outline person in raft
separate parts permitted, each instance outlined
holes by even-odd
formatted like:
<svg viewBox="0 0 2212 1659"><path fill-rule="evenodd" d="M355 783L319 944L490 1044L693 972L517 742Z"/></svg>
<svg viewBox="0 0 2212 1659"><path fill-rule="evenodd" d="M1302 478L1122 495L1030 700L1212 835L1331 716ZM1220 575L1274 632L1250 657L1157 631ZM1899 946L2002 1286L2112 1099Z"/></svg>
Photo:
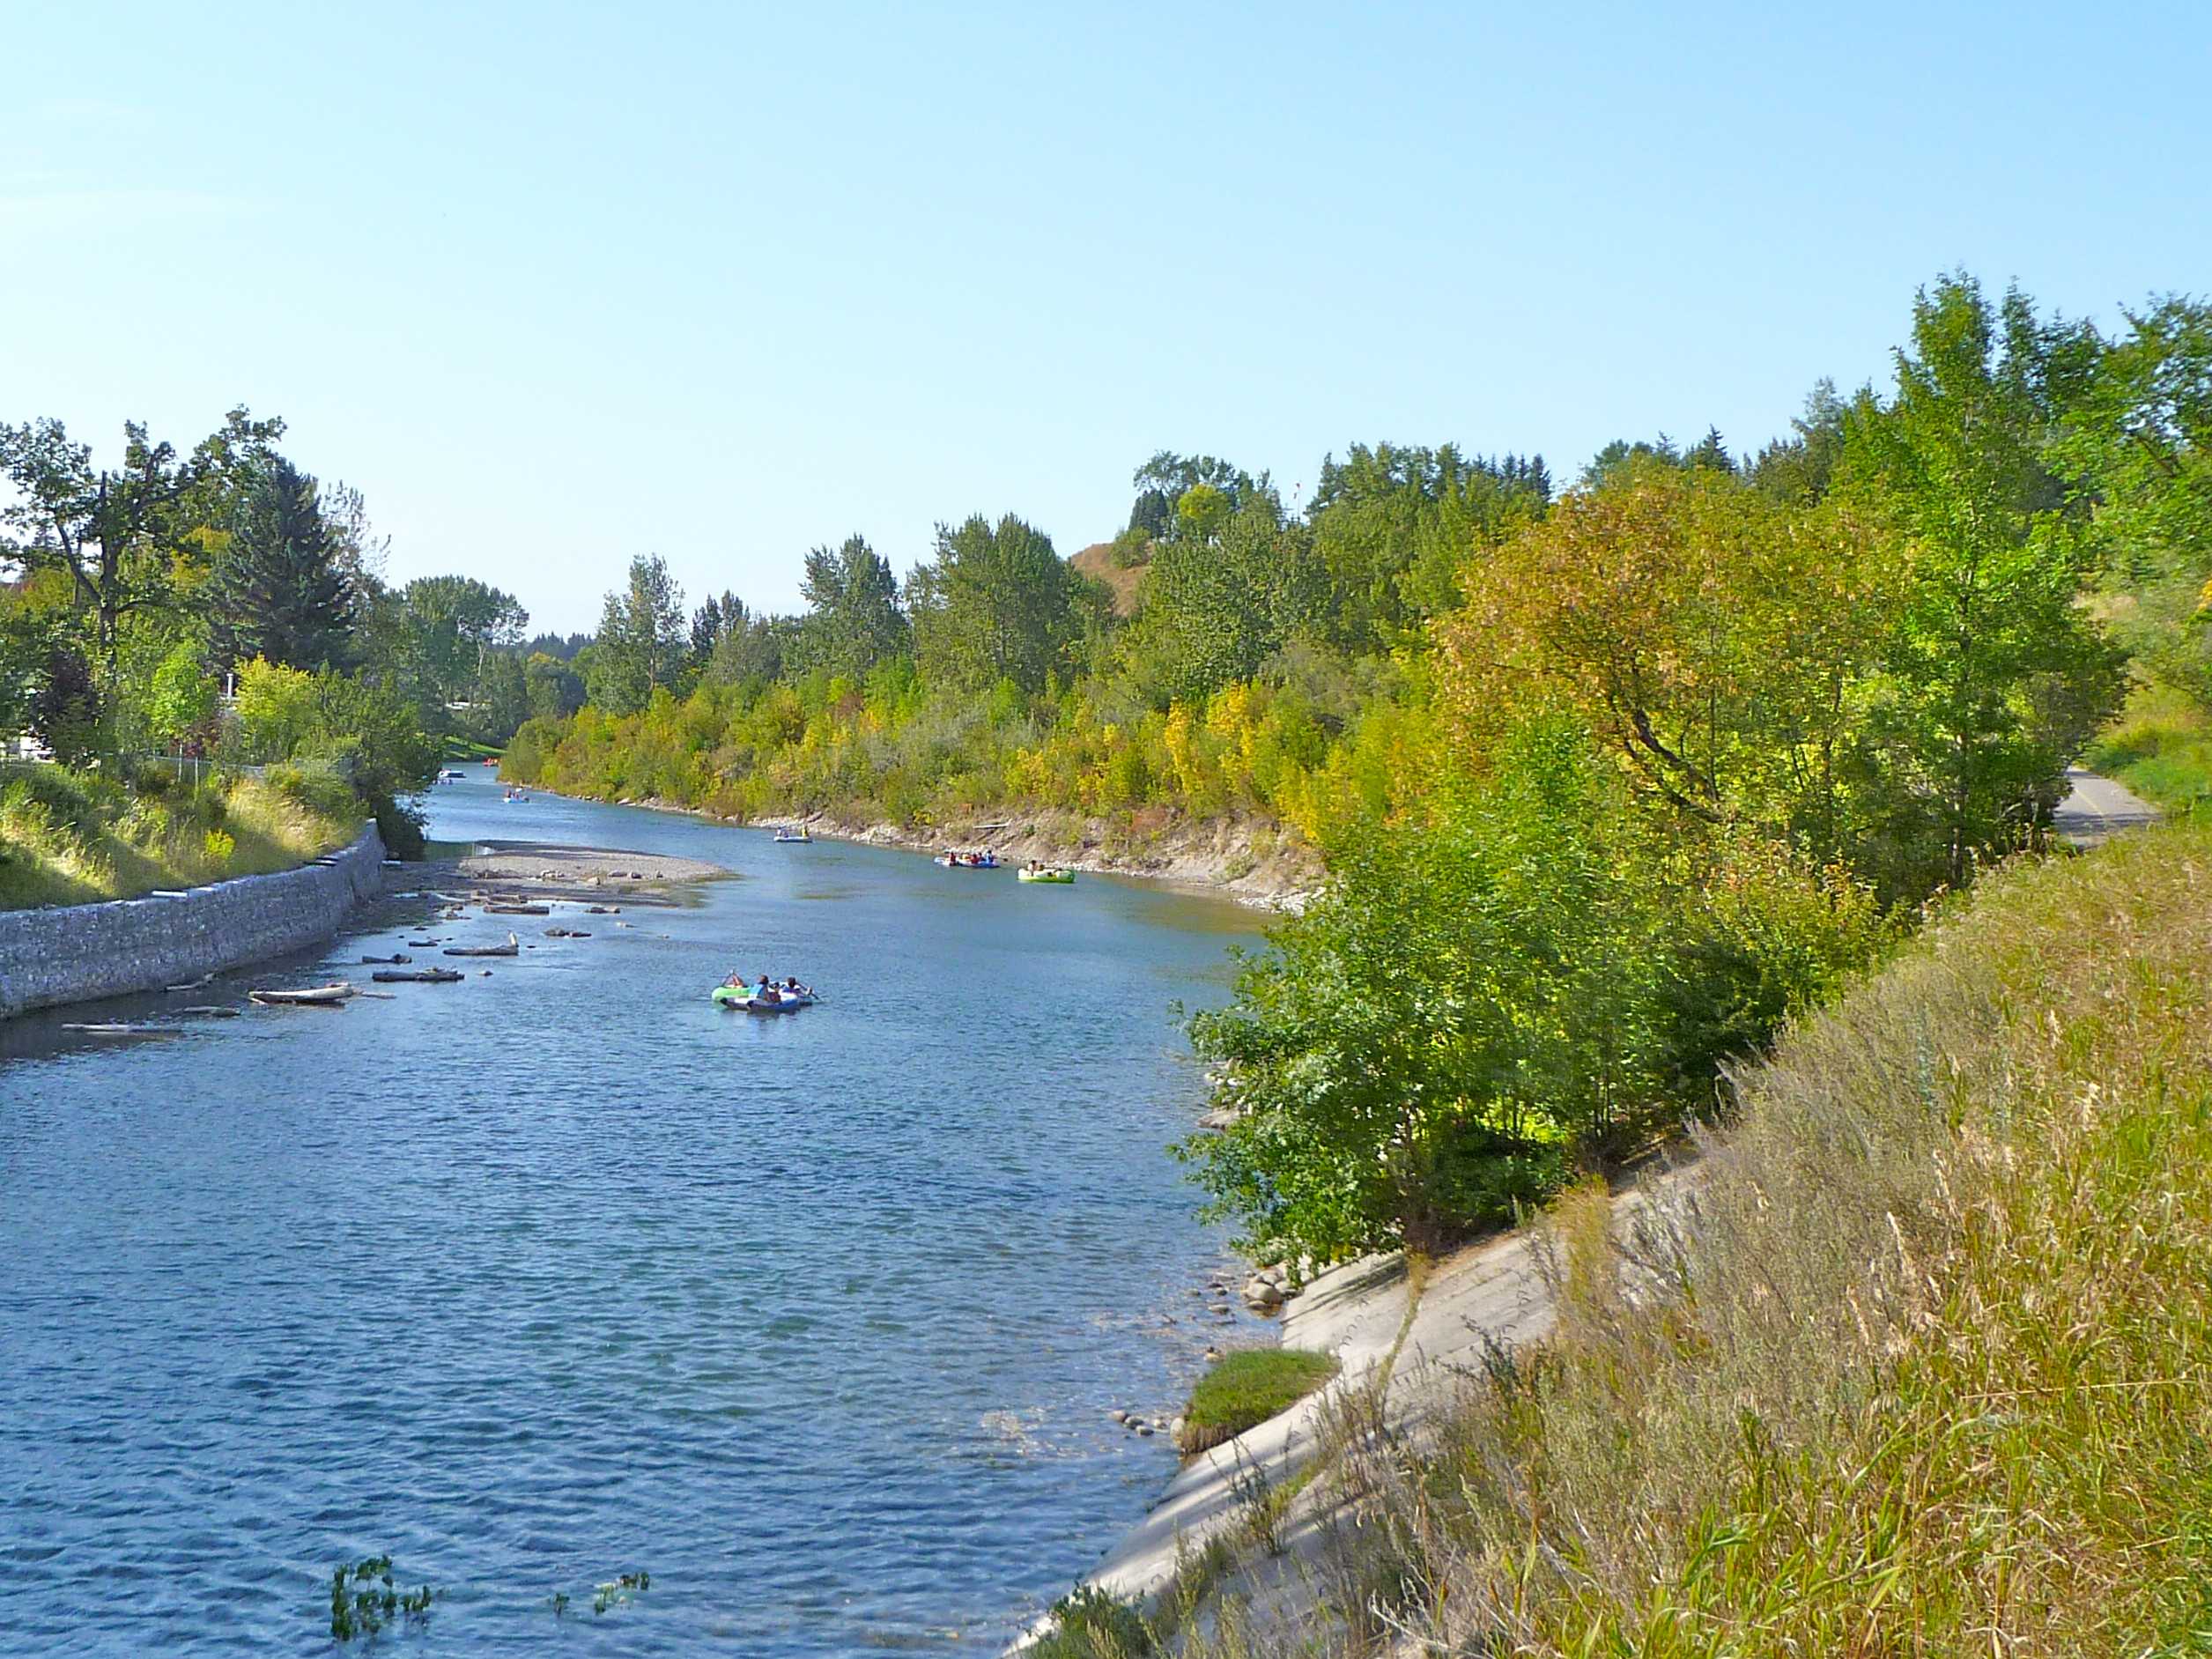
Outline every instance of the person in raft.
<svg viewBox="0 0 2212 1659"><path fill-rule="evenodd" d="M747 984L739 970L732 970L722 983L725 988L743 989Z"/></svg>

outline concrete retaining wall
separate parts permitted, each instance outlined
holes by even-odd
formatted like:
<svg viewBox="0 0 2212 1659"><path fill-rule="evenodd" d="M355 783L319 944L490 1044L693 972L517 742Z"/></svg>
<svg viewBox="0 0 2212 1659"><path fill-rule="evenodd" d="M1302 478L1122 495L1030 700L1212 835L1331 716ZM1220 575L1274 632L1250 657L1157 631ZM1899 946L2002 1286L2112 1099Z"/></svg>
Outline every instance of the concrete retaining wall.
<svg viewBox="0 0 2212 1659"><path fill-rule="evenodd" d="M319 944L333 936L356 903L381 893L384 848L373 821L355 842L321 863L196 888L179 895L0 913L0 1019L42 1007L152 989Z"/></svg>

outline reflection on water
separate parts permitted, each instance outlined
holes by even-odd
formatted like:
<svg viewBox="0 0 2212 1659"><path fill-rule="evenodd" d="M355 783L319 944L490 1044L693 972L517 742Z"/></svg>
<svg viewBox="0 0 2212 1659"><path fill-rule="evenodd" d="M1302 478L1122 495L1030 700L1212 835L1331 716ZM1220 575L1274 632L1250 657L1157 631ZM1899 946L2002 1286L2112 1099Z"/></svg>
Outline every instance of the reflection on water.
<svg viewBox="0 0 2212 1659"><path fill-rule="evenodd" d="M554 1632L548 1599L642 1566L653 1588L597 1626L624 1653L848 1654L903 1646L988 1652L1022 1605L1057 1595L1158 1489L1172 1455L1109 1424L1107 1407L1168 1407L1218 1331L1187 1292L1218 1254L1162 1144L1186 1130L1200 1086L1165 1008L1220 996L1225 945L1251 919L1212 900L1097 878L1054 890L832 841L778 848L761 833L544 796L510 806L477 776L432 797L437 836L548 840L707 857L752 878L701 886L696 907L591 918L589 939L542 937L573 916L477 918L430 930L463 943L520 934L520 957L470 962L461 984L400 986L340 1011L254 1008L157 1041L64 1037L63 1019L174 1018L174 998L132 999L0 1025L0 1643L49 1654L316 1649L333 1564L388 1549L404 1574L447 1587L433 1626L439 1652L537 1652ZM312 983L424 937L421 901L398 905L322 953L218 981L184 1001L238 1007L249 983ZM729 969L797 974L827 993L821 1007L770 1019L720 1011L705 994Z"/></svg>

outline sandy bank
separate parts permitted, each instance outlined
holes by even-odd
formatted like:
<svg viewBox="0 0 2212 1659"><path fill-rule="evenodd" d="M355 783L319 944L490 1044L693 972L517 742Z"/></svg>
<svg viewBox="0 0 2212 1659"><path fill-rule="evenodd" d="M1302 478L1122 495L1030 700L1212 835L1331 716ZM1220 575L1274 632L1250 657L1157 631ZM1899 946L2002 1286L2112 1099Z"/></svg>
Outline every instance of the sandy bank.
<svg viewBox="0 0 2212 1659"><path fill-rule="evenodd" d="M1025 863L1032 858L1086 871L1157 880L1208 892L1258 908L1290 912L1300 910L1323 876L1319 855L1290 832L1261 819L1235 817L1196 820L1160 814L1155 823L1128 826L1061 811L1017 813L941 826L843 824L825 812L761 823L803 826L812 834L935 855L949 848L992 849L1003 863Z"/></svg>
<svg viewBox="0 0 2212 1659"><path fill-rule="evenodd" d="M736 872L708 861L641 852L519 841L477 841L478 851L455 859L431 861L410 868L411 878L422 887L447 891L469 889L474 898L492 897L530 902L566 901L663 905L679 902L673 889L696 882L736 878Z"/></svg>

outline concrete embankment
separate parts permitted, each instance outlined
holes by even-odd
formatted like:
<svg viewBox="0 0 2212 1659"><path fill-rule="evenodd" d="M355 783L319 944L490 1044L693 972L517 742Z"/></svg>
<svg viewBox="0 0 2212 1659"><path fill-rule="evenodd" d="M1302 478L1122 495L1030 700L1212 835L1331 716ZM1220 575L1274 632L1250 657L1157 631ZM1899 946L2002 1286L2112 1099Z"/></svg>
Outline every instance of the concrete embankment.
<svg viewBox="0 0 2212 1659"><path fill-rule="evenodd" d="M1342 1370L1326 1388L1224 1444L1188 1458L1150 1511L1083 1581L1123 1602L1157 1611L1210 1542L1227 1545L1229 1559L1210 1595L1236 1601L1252 1633L1282 1637L1290 1648L1321 1618L1333 1564L1351 1517L1341 1483L1329 1478L1339 1427L1349 1417L1367 1416L1400 1441L1417 1444L1490 1354L1543 1340L1557 1322L1550 1233L1533 1225L1477 1242L1433 1263L1417 1285L1398 1255L1365 1257L1322 1273L1287 1304L1280 1332L1284 1346L1335 1354ZM1629 1241L1690 1198L1695 1166L1660 1174L1614 1198L1611 1227L1616 1239ZM1291 1492L1262 1548L1253 1539L1254 1507L1269 1491ZM1047 1628L1042 1622L1025 1634L1017 1650Z"/></svg>
<svg viewBox="0 0 2212 1659"><path fill-rule="evenodd" d="M0 913L0 1019L40 1008L154 989L315 944L331 937L357 904L382 893L385 849L373 821L351 845L313 863L279 873L245 877L176 892L100 903Z"/></svg>

